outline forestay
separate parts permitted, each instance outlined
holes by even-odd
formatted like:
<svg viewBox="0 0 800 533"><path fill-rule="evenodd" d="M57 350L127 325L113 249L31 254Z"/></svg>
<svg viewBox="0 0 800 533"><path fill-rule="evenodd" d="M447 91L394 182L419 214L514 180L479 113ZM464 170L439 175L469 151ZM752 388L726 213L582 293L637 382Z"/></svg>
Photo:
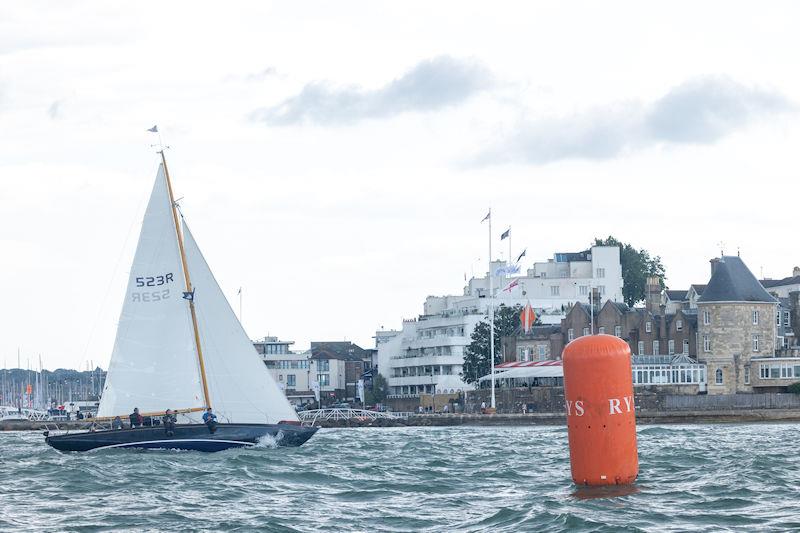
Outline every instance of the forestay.
<svg viewBox="0 0 800 533"><path fill-rule="evenodd" d="M202 407L204 403L198 363L188 302L183 298L184 278L172 209L169 197L163 164L159 169L145 215L131 270L107 377L97 416L103 417L128 414L136 406L143 412L148 412Z"/></svg>
<svg viewBox="0 0 800 533"><path fill-rule="evenodd" d="M185 252L190 275L195 292L194 301L198 322L198 328L212 405L221 422L242 423L276 423L280 421L298 421L297 414L275 382L242 327L215 279L185 222L183 228Z"/></svg>

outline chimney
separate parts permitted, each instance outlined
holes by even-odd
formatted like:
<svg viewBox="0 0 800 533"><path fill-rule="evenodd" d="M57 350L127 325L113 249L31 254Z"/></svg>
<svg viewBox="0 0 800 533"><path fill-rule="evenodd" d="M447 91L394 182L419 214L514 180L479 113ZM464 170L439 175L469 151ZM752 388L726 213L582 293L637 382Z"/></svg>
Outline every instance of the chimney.
<svg viewBox="0 0 800 533"><path fill-rule="evenodd" d="M660 278L655 276L651 276L646 279L645 298L645 303L646 307L651 313L655 315L659 314L659 310L662 302L661 295L661 291Z"/></svg>
<svg viewBox="0 0 800 533"><path fill-rule="evenodd" d="M715 272L716 268L719 262L725 262L720 258L714 258L710 260L711 271L711 275L712 277Z"/></svg>
<svg viewBox="0 0 800 533"><path fill-rule="evenodd" d="M793 269L793 277L797 277L800 276L800 267L796 266Z"/></svg>

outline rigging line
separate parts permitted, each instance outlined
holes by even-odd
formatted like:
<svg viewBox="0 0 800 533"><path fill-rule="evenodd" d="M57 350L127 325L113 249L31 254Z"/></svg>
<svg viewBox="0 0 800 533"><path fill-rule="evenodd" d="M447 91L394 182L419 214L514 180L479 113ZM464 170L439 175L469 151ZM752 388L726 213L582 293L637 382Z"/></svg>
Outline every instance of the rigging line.
<svg viewBox="0 0 800 533"><path fill-rule="evenodd" d="M104 310L107 304L108 297L112 286L115 280L129 240L134 227L139 219L144 217L141 213L141 209L145 199L149 197L149 191L141 195L135 211L136 215L131 222L119 253L107 287L96 316L94 320L85 346L80 360L84 360L95 333L97 325Z"/></svg>

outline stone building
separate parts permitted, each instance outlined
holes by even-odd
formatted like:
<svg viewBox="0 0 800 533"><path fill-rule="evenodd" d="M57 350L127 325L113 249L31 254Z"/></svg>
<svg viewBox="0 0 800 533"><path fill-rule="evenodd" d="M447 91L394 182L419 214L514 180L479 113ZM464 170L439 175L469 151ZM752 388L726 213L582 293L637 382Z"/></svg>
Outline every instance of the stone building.
<svg viewBox="0 0 800 533"><path fill-rule="evenodd" d="M755 387L777 385L761 379L754 366L761 358L775 359L777 299L768 293L738 256L722 256L711 261L711 279L697 302L698 316L699 361L706 363L708 371L708 394L728 394L753 391Z"/></svg>

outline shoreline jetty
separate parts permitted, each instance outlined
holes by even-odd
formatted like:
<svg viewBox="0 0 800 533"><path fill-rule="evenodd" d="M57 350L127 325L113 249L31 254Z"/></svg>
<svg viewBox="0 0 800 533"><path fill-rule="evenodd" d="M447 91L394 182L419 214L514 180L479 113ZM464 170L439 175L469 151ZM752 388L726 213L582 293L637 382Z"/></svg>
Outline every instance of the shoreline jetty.
<svg viewBox="0 0 800 533"><path fill-rule="evenodd" d="M344 420L328 420L318 421L317 426L325 428L394 427L506 426L529 426L546 425L551 426L566 425L566 418L563 412L553 413L504 414L417 414L404 419L388 419L366 420L355 418ZM729 410L677 411L664 412L644 411L636 411L636 424L654 425L661 424L682 424L800 422L800 409L767 409ZM0 422L0 431L40 431L57 426L62 430L79 430L87 428L87 421L43 421L9 420Z"/></svg>

